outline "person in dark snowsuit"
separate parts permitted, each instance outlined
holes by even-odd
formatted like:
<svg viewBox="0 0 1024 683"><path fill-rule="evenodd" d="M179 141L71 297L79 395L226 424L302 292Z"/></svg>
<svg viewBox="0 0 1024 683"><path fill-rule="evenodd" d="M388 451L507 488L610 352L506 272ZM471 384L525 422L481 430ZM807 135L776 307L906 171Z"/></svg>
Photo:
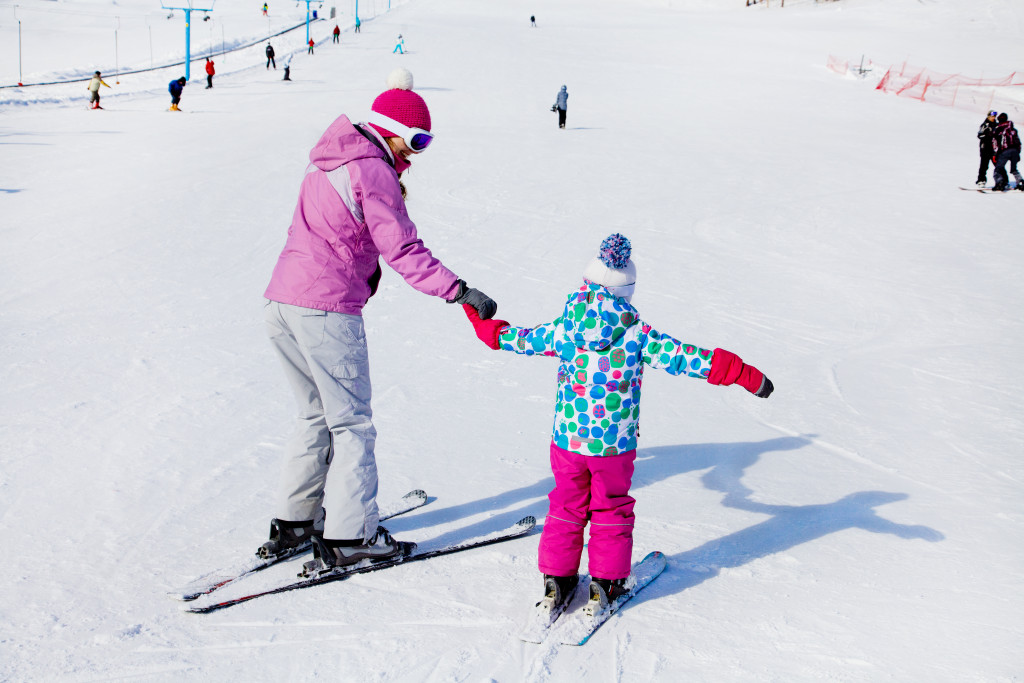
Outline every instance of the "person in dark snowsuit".
<svg viewBox="0 0 1024 683"><path fill-rule="evenodd" d="M567 88L564 84L556 97L555 109L558 113L558 122L559 128L565 128L567 109L567 100L568 96L567 92Z"/></svg>
<svg viewBox="0 0 1024 683"><path fill-rule="evenodd" d="M629 493L637 453L641 391L646 368L664 370L670 375L694 378L712 385L738 385L761 399L770 396L775 386L762 372L727 350L700 348L652 328L631 304L637 277L629 240L617 232L602 241L598 255L585 267L581 285L567 297L563 312L554 321L531 327L518 327L498 319L482 320L471 307L463 307L479 339L491 348L524 355L557 358L557 397L549 455L556 485L549 495L549 510L539 542L538 566L544 577L546 595L565 598L572 596L578 582L586 525L591 527L588 548L591 604L597 601L602 608L626 589L625 581L630 574L635 500Z"/></svg>
<svg viewBox="0 0 1024 683"><path fill-rule="evenodd" d="M276 71L275 52L271 44L268 43L265 50L265 53L267 57L267 63L266 67L268 70L272 64Z"/></svg>
<svg viewBox="0 0 1024 683"><path fill-rule="evenodd" d="M1024 191L1024 180L1018 171L1017 166L1020 160L1021 144L1018 133L1006 113L999 113L993 137L993 149L994 153L993 174L995 182L994 190L1001 191L1009 190L1008 179L1005 167L1008 161L1010 165L1010 172L1015 177L1016 189Z"/></svg>
<svg viewBox="0 0 1024 683"><path fill-rule="evenodd" d="M169 83L168 90L172 98L172 102L170 108L171 111L180 111L178 105L181 98L183 89L187 82L184 76L174 80Z"/></svg>
<svg viewBox="0 0 1024 683"><path fill-rule="evenodd" d="M977 185L983 188L987 183L987 173L989 164L993 159L993 149L992 144L996 123L997 111L990 111L978 130L977 137L979 141L979 146L980 162L977 179Z"/></svg>

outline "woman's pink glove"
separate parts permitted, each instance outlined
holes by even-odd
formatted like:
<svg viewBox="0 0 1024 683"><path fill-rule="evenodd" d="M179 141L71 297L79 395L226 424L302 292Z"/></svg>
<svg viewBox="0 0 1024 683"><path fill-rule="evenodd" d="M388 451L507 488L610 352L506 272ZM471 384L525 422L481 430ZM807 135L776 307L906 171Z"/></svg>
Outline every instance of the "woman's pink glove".
<svg viewBox="0 0 1024 683"><path fill-rule="evenodd" d="M756 396L762 398L766 398L775 390L772 382L759 370L755 367L744 363L740 357L724 349L716 348L713 353L711 368L707 381L712 384L725 386L733 384L737 384Z"/></svg>
<svg viewBox="0 0 1024 683"><path fill-rule="evenodd" d="M469 304L463 304L463 308L468 318L472 324L477 337L488 346L492 349L497 350L500 346L499 338L503 329L509 327L508 321L494 319L482 320L474 307Z"/></svg>

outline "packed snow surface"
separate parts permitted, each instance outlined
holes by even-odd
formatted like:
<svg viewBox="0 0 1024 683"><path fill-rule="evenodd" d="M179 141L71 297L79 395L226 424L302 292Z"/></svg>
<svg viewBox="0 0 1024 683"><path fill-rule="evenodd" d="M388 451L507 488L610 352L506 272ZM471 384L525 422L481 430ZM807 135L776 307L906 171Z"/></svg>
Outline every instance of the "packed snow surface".
<svg viewBox="0 0 1024 683"><path fill-rule="evenodd" d="M85 82L0 90L0 680L703 681L1020 681L1024 670L1024 366L1019 359L1023 337L1024 193L985 195L956 189L975 182L979 114L877 92L877 77L839 77L824 67L829 54L993 78L1024 70L1024 6L1017 0L800 0L747 7L743 0L362 1L363 32L352 33L353 5L311 26L317 54L306 55L304 27L275 38L279 68L265 68L262 38L302 23L306 5L218 1L208 23L192 14L193 66L179 114L169 112L166 85L183 67L125 76L120 73L183 59L184 19L149 0L5 0L0 6L0 85L86 78L104 71L103 111L88 111ZM184 614L165 592L250 554L267 536L278 462L291 428L292 398L262 329L262 295L286 234L310 147L339 114L361 118L397 65L407 66L430 107L437 139L407 174L408 208L426 244L457 274L499 301L498 317L526 326L555 319L603 237L617 231L631 239L639 275L634 303L646 321L688 343L729 349L766 372L777 388L771 399L652 371L647 373L636 475L635 559L660 549L669 568L581 648L525 644L515 637L540 593L536 536L251 602L207 616ZM490 351L477 340L459 308L419 294L386 269L381 289L364 310L371 353L382 501L422 487L432 502L388 524L398 539L452 542L491 532L531 513L542 521L552 480L547 460L557 363ZM568 126L560 131L549 108L563 83L569 91ZM253 585L294 576L299 559L252 577ZM219 71L207 91L202 58L212 50ZM292 82L282 82L282 59L293 50ZM328 39L335 22L344 29L339 46ZM391 52L401 32L408 54Z"/></svg>

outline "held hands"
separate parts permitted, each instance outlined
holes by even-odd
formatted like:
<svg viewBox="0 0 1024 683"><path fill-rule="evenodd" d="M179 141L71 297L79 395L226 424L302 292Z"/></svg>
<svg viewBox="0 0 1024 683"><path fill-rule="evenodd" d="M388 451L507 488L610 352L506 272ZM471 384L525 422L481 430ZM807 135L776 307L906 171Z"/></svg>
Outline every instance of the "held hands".
<svg viewBox="0 0 1024 683"><path fill-rule="evenodd" d="M738 384L751 393L760 398L768 398L775 389L770 379L754 366L743 363L742 359L734 354L724 349L716 348L713 353L712 360L712 366L707 381L712 384L725 386L733 384Z"/></svg>
<svg viewBox="0 0 1024 683"><path fill-rule="evenodd" d="M447 303L467 304L473 307L481 319L487 320L493 317L497 309L497 305L492 299L482 292L474 288L468 288L464 280L459 279L458 284L459 288L456 297Z"/></svg>
<svg viewBox="0 0 1024 683"><path fill-rule="evenodd" d="M491 319L489 320L482 320L473 306L469 304L464 304L463 307L467 317L473 325L475 333L479 339L492 349L497 350L500 345L499 338L502 330L510 325L507 321Z"/></svg>

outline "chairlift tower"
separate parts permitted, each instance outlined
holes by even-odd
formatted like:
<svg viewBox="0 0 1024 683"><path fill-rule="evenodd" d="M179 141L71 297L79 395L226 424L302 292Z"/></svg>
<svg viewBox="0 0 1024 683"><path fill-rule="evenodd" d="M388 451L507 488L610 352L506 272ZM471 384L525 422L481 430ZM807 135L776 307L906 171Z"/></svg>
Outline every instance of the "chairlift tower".
<svg viewBox="0 0 1024 683"><path fill-rule="evenodd" d="M216 0L181 0L184 6L172 4L174 0L161 0L161 8L171 10L180 10L184 12L185 18L185 75L186 81L190 81L191 48L190 34L191 16L192 11L200 11L206 13L212 12Z"/></svg>
<svg viewBox="0 0 1024 683"><path fill-rule="evenodd" d="M308 45L310 38L310 4L314 2L318 3L318 9L322 8L323 0L300 0L305 2L307 6L306 19L306 35L305 44Z"/></svg>

